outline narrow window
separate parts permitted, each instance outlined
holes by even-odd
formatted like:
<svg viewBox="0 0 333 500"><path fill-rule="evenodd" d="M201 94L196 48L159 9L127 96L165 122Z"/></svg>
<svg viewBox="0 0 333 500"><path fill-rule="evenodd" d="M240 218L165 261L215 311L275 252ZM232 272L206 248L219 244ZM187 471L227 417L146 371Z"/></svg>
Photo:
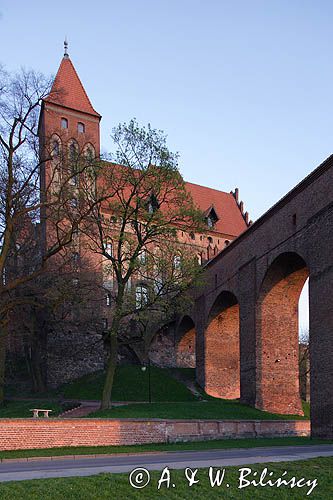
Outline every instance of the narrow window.
<svg viewBox="0 0 333 500"><path fill-rule="evenodd" d="M106 307L111 307L112 300L111 293L109 292L107 292L105 298L106 303Z"/></svg>
<svg viewBox="0 0 333 500"><path fill-rule="evenodd" d="M69 148L69 152L70 160L74 161L75 159L76 161L77 155L77 149L74 143L71 143Z"/></svg>
<svg viewBox="0 0 333 500"><path fill-rule="evenodd" d="M52 147L51 156L54 157L54 158L59 156L60 151L59 142L56 140L54 140L52 144Z"/></svg>
<svg viewBox="0 0 333 500"><path fill-rule="evenodd" d="M175 270L179 270L181 267L181 256L179 255L175 255L173 258L173 266Z"/></svg>
<svg viewBox="0 0 333 500"><path fill-rule="evenodd" d="M112 243L110 242L105 242L104 245L105 252L108 256L112 257L112 250L113 252Z"/></svg>
<svg viewBox="0 0 333 500"><path fill-rule="evenodd" d="M208 238L207 238L209 243L213 243L213 238L209 236Z"/></svg>
<svg viewBox="0 0 333 500"><path fill-rule="evenodd" d="M142 250L139 254L138 258L139 262L141 265L145 265L147 261L147 254L146 250Z"/></svg>
<svg viewBox="0 0 333 500"><path fill-rule="evenodd" d="M107 318L102 318L102 326L103 330L107 330L108 326L108 322Z"/></svg>
<svg viewBox="0 0 333 500"><path fill-rule="evenodd" d="M61 128L64 129L68 129L68 120L65 118L61 118Z"/></svg>
<svg viewBox="0 0 333 500"><path fill-rule="evenodd" d="M78 132L80 133L84 133L85 131L85 126L82 122L78 122L77 127Z"/></svg>

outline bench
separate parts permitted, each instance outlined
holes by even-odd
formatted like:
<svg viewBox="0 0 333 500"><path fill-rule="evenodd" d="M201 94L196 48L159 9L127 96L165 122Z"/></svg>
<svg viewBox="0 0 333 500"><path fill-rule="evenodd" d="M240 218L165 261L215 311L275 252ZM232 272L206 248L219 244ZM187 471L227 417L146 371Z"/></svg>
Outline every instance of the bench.
<svg viewBox="0 0 333 500"><path fill-rule="evenodd" d="M45 417L49 417L49 413L53 411L49 409L31 409L29 410L33 412L33 418L38 418L39 416L39 412L43 412L43 416Z"/></svg>

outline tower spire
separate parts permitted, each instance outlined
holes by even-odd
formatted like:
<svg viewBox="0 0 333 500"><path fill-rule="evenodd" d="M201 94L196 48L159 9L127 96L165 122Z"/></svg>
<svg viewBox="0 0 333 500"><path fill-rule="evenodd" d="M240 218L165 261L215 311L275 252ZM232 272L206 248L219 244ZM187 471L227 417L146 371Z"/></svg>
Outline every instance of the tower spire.
<svg viewBox="0 0 333 500"><path fill-rule="evenodd" d="M68 44L67 37L66 35L64 42L64 58L67 59L69 58L68 51Z"/></svg>

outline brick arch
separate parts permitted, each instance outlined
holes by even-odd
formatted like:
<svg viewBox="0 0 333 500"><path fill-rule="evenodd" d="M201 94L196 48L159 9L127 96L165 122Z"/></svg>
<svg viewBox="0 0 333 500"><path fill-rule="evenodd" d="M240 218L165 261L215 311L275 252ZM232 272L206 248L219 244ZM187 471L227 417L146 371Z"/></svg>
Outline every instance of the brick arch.
<svg viewBox="0 0 333 500"><path fill-rule="evenodd" d="M182 319L179 324L177 330L176 353L176 362L178 367L185 367L196 368L196 333L195 326L194 322L191 317L186 315Z"/></svg>
<svg viewBox="0 0 333 500"><path fill-rule="evenodd" d="M237 299L234 294L228 291L223 291L217 298L214 303L209 314L207 327L205 333L205 390L209 395L220 398L231 399L239 398L240 394L240 363L239 320L239 304Z"/></svg>
<svg viewBox="0 0 333 500"><path fill-rule="evenodd" d="M309 273L308 268L303 258L293 252L287 252L278 256L269 267L261 284L257 301L256 314L257 348L257 384L256 407L271 412L285 414L303 414L299 388L298 328L298 304L300 295Z"/></svg>

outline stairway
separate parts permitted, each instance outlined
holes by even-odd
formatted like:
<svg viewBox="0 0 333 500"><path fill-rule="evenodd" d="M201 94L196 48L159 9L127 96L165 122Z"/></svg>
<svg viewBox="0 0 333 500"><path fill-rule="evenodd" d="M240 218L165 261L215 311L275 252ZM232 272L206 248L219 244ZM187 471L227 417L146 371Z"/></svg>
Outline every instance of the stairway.
<svg viewBox="0 0 333 500"><path fill-rule="evenodd" d="M66 411L58 416L58 418L80 418L90 414L91 413L96 411L100 408L100 404L94 403L87 404L83 403L82 403L77 407Z"/></svg>

